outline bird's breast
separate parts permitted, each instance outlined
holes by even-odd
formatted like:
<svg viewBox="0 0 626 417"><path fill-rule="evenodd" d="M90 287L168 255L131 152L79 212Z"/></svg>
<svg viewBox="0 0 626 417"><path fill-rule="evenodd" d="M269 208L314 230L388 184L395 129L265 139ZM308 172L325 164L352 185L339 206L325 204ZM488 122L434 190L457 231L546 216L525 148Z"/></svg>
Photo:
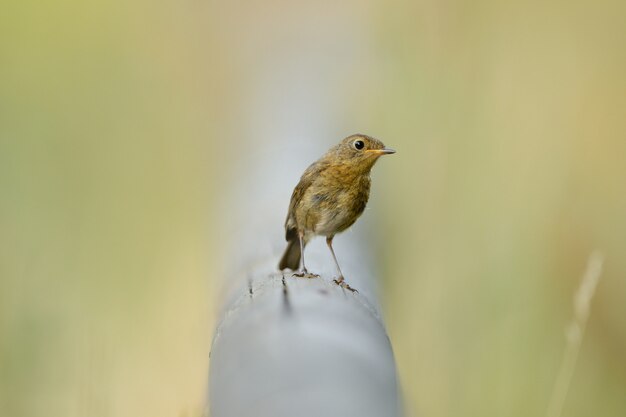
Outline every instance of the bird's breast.
<svg viewBox="0 0 626 417"><path fill-rule="evenodd" d="M310 186L300 204L296 214L298 223L301 228L319 235L333 235L346 229L352 225L365 209L369 197L370 185L369 175L363 175L351 177L345 176L322 175Z"/></svg>

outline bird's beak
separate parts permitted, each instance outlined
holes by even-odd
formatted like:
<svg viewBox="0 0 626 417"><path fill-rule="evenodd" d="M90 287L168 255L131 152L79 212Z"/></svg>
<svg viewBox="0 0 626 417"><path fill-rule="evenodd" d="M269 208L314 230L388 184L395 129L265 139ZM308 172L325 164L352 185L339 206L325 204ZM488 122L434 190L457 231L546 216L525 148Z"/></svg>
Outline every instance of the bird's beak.
<svg viewBox="0 0 626 417"><path fill-rule="evenodd" d="M385 148L383 149L372 149L365 151L371 153L372 153L378 156L389 154L393 154L397 152L393 149L389 148Z"/></svg>

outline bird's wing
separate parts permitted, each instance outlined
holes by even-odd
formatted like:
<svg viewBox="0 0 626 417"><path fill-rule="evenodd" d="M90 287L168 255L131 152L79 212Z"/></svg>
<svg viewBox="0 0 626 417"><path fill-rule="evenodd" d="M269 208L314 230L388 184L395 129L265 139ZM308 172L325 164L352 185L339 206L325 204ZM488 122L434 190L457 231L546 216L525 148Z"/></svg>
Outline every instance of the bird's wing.
<svg viewBox="0 0 626 417"><path fill-rule="evenodd" d="M305 171L301 177L299 182L294 189L292 194L287 217L285 222L286 236L286 240L291 240L297 237L296 222L294 216L296 211L296 207L303 197L308 189L319 176L319 175L328 165L327 161L319 160L318 161L310 165Z"/></svg>

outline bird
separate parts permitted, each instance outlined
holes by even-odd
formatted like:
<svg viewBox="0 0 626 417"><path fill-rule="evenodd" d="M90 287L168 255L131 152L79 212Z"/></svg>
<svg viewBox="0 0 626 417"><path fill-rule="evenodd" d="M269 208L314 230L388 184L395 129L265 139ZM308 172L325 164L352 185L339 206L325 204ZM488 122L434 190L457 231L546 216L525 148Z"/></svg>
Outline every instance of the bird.
<svg viewBox="0 0 626 417"><path fill-rule="evenodd" d="M351 227L363 212L369 199L371 182L370 171L380 156L396 153L396 151L387 147L379 140L365 134L354 134L345 138L338 144L327 151L324 155L305 170L292 194L285 223L285 237L288 243L285 251L278 265L279 270L291 269L297 277L319 277L308 272L304 259L305 246L314 236L325 236L327 245L332 255L339 277L333 280L336 284L351 291L356 291L346 283L332 245L335 235Z"/></svg>

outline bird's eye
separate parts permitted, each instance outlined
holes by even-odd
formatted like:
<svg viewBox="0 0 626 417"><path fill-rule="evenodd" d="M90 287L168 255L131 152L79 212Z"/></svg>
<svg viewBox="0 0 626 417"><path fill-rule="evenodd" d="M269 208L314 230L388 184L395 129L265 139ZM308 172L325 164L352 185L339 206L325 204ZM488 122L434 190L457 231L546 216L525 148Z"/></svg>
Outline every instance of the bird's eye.
<svg viewBox="0 0 626 417"><path fill-rule="evenodd" d="M363 141L361 140L356 140L353 144L354 148L358 150L362 150L363 149L365 145Z"/></svg>

